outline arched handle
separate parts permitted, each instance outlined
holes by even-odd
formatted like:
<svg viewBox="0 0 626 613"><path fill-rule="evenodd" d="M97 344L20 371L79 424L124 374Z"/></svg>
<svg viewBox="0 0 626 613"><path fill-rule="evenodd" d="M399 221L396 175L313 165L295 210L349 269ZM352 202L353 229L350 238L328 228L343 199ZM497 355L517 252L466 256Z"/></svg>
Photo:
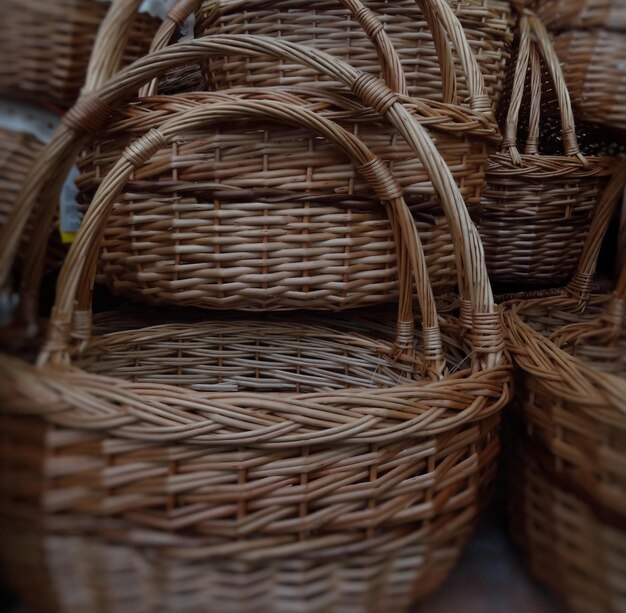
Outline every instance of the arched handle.
<svg viewBox="0 0 626 613"><path fill-rule="evenodd" d="M71 248L59 278L55 305L51 319L48 339L42 355L44 361L50 356L57 361L67 349L77 302L81 314L90 307L90 292L96 272L98 257L106 224L116 199L133 172L152 157L159 149L172 143L175 138L186 133L199 130L220 122L249 118L278 121L305 127L321 135L344 151L380 199L390 210L390 218L398 243L399 277L398 347L405 351L413 350L412 286L415 285L422 314L425 351L428 372L440 376L444 368L441 338L437 321L437 314L422 246L400 188L386 165L378 158L356 137L333 122L299 106L273 101L237 101L206 105L172 118L129 145L101 185L88 209L77 239ZM83 322L88 320L83 315L79 318ZM78 293L82 285L83 294Z"/></svg>
<svg viewBox="0 0 626 613"><path fill-rule="evenodd" d="M597 205L583 248L576 273L565 289L565 292L580 302L581 306L585 305L591 294L597 262L603 241L612 219L616 207L621 198L626 182L626 160L622 160L616 168Z"/></svg>
<svg viewBox="0 0 626 613"><path fill-rule="evenodd" d="M449 45L444 44L445 39L452 43L458 55L461 67L465 76L469 97L470 108L487 116L493 117L491 101L485 90L484 78L461 23L446 0L416 0L422 11L431 31L437 52L441 70L444 101L452 103L456 103L456 72L454 66L454 59ZM452 97L446 100L445 96Z"/></svg>
<svg viewBox="0 0 626 613"><path fill-rule="evenodd" d="M581 155L576 135L576 130L571 101L560 64L553 47L548 33L538 18L530 10L523 10L519 20L519 32L520 40L518 56L515 70L512 94L506 119L504 138L502 145L510 154L513 162L521 166L523 162L519 153L518 132L520 113L525 90L525 80L530 62L531 66L531 107L530 142L529 153L537 153L536 140L539 131L541 87L537 87L541 77L536 72L541 69L536 53L544 60L550 73L557 96L560 112L562 140L565 155L580 158L582 164L586 164L584 157Z"/></svg>
<svg viewBox="0 0 626 613"><path fill-rule="evenodd" d="M149 53L153 53L168 46L179 32L188 18L199 10L203 0L178 0L170 9L166 17L153 38L150 48ZM158 90L158 80L155 79L140 89L139 97L143 97L156 95Z"/></svg>
<svg viewBox="0 0 626 613"><path fill-rule="evenodd" d="M365 74L343 61L305 46L267 37L222 35L178 43L139 60L114 76L104 87L80 100L66 115L60 128L31 169L9 218L0 233L0 286L5 287L21 234L30 214L39 202L32 242L33 248L28 254L22 288L23 305L27 308L34 300L41 273L45 251L41 247L50 228L59 186L55 184L59 171L72 162L87 140L87 135L96 132L108 117L112 106L129 100L138 88L172 68L199 61L211 55L234 53L251 56L271 55L298 62L340 81L367 105L388 121L409 144L430 176L449 224L457 267L461 302L464 306L465 320L472 322L472 360L476 367L491 367L500 363L503 349L501 326L488 279L482 244L451 172L432 141L428 133L402 103L402 98L373 76Z"/></svg>
<svg viewBox="0 0 626 613"><path fill-rule="evenodd" d="M86 93L98 89L113 75L119 70L128 41L134 20L141 4L141 0L113 0L104 19L100 24L91 54L86 76L85 84L81 93Z"/></svg>

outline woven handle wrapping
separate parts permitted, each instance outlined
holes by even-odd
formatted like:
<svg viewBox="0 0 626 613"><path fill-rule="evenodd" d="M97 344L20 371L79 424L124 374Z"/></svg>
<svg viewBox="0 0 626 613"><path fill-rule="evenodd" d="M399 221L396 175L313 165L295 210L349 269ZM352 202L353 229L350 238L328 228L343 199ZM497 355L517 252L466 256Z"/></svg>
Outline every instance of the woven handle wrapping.
<svg viewBox="0 0 626 613"><path fill-rule="evenodd" d="M42 155L33 166L18 196L15 208L0 233L0 282L5 288L19 239L31 212L35 209L36 225L22 284L21 307L27 310L34 307L45 251L41 246L50 228L59 187L55 182L60 172L70 164L86 142L88 134L96 132L107 119L111 106L129 100L138 88L172 68L201 60L213 54L235 53L253 56L270 55L301 63L342 82L364 102L384 118L405 138L430 176L450 226L457 265L463 320L472 333L472 359L477 368L494 366L499 363L503 346L500 323L489 282L480 238L450 171L428 134L415 117L403 105L399 96L374 77L363 73L343 61L308 47L265 37L233 36L214 36L177 44L143 58L116 75L103 87L96 92L80 99L64 118L63 123Z"/></svg>
<svg viewBox="0 0 626 613"><path fill-rule="evenodd" d="M57 291L57 299L50 322L49 337L43 355L46 359L51 352L58 359L68 347L70 325L78 323L88 329L73 330L78 337L90 336L90 314L91 290L96 272L98 257L105 227L115 202L133 171L149 160L162 147L171 144L177 136L205 128L218 122L249 118L286 122L313 130L338 146L350 157L356 167L384 204L389 207L390 218L398 247L399 277L398 347L406 351L413 348L412 287L414 282L422 314L425 352L429 370L440 374L443 370L442 343L437 321L437 314L422 246L401 190L387 166L354 136L333 122L299 106L272 101L243 101L209 104L168 120L158 129L153 129L129 146L99 188L87 212L77 239L71 248L60 275Z"/></svg>
<svg viewBox="0 0 626 613"><path fill-rule="evenodd" d="M520 114L525 90L525 79L530 63L531 75L531 107L529 133L526 150L526 154L538 154L538 146L541 100L541 75L540 56L544 60L550 73L556 91L560 112L564 154L568 156L578 156L582 164L586 163L579 150L571 101L560 64L550 40L548 32L540 21L532 12L525 10L519 19L520 42L517 62L515 70L512 94L506 119L503 146L509 153L515 164L522 165L523 161L518 148L518 134Z"/></svg>

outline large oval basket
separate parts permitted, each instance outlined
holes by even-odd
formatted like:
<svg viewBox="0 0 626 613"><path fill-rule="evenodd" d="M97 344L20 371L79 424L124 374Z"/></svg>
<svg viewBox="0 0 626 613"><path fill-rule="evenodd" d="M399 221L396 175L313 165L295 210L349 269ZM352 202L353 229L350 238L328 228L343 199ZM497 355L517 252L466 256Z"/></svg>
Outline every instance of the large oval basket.
<svg viewBox="0 0 626 613"><path fill-rule="evenodd" d="M5 414L3 455L2 510L16 517L34 513L52 531L92 532L107 540L121 539L142 549L149 562L147 573L171 572L180 590L196 592L189 610L378 610L386 606L399 611L441 583L459 555L487 499L486 493L494 475L499 414L509 397L509 372L478 237L451 175L425 131L408 112L402 118L411 123L450 224L459 271L462 319L438 317L419 238L398 184L383 163L353 135L303 107L272 101L237 101L199 107L167 121L130 145L98 190L62 270L47 339L36 367L17 357L1 356L1 410ZM92 285L105 226L116 199L131 174L177 136L227 119L279 117L286 122L314 128L353 158L387 209L396 241L400 295L395 341L306 319L286 323L276 319L164 320L162 324L92 336L89 315ZM46 185L45 165L56 167L72 148L68 126L60 130L36 172ZM122 73L88 100L102 100L131 89ZM186 49L187 62L202 57L203 42L172 46L174 53ZM413 333L413 290L418 297L423 328L417 342ZM23 192L21 206L38 195ZM169 588L164 581L160 592L166 599Z"/></svg>

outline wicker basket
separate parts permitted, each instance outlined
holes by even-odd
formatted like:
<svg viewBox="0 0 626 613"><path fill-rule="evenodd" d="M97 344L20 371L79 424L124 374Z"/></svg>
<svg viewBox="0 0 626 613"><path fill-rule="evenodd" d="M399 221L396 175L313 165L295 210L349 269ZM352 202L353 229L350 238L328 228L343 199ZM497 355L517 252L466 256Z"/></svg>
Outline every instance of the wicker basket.
<svg viewBox="0 0 626 613"><path fill-rule="evenodd" d="M354 136L305 108L280 103L240 100L200 107L166 122L129 147L99 189L61 273L49 336L37 369L20 359L3 355L0 369L3 422L3 511L25 517L33 505L76 532L89 531L144 547L158 564L174 557L222 580L196 610L376 610L388 605L397 611L441 583L460 552L482 505L485 482L493 478L499 412L508 399L508 368L478 238L450 174L423 128L415 132L453 228L459 267L463 319L438 318L418 237L399 187L386 167ZM386 202L398 244L400 289L397 342L302 321L276 323L262 320L179 322L90 338L87 312L103 229L119 192L133 172L181 132L193 133L206 124L251 115L311 126L346 150ZM423 323L422 343L413 343L412 285L417 291ZM183 573L175 578L179 591L211 588L187 583ZM69 343L69 332L83 339L82 348ZM122 74L107 86L119 91ZM41 171L38 191L46 185L46 173Z"/></svg>
<svg viewBox="0 0 626 613"><path fill-rule="evenodd" d="M54 165L47 158L33 170L33 176L46 171L46 194L58 193L58 176L77 155L87 140L86 132L97 132L109 116L109 106L130 99L136 89L169 70L184 63L192 63L223 52L225 46L240 54L249 54L253 57L271 54L288 59L293 62L299 61L323 73L340 80L370 107L387 120L409 144L424 166L431 160L423 153L422 132L413 109L421 108L426 117L432 117L437 104L408 100L390 90L380 81L355 69L346 63L326 55L316 50L284 41L243 35L239 36L217 36L174 45L141 60L96 94L83 98L68 115L50 150ZM0 280L6 288L8 267L16 248L15 241L32 209L37 210L37 215L49 218L54 198L50 197L38 208L35 193L30 190L21 194L19 205L0 236L0 247L4 254L0 261ZM35 249L30 255L22 287L22 312L29 319L33 318L28 313L35 303L42 253ZM475 121L467 121L458 117L456 110L443 106L442 111L444 123L461 123L461 131L476 130L490 132L493 126L481 114L474 114ZM439 190L439 173L432 179ZM45 227L42 223L38 230L45 236Z"/></svg>
<svg viewBox="0 0 626 613"><path fill-rule="evenodd" d="M486 85L486 91L495 107L501 91L511 32L511 8L508 2L497 0L469 0L462 3L439 0L402 0L391 2L383 0L368 0L364 4L380 18L391 44L396 49L406 76L407 93L412 96L453 103L470 104L477 110L484 110L490 107L480 92L476 95L467 79L467 58L474 53ZM256 0L205 0L197 17L197 29L203 34L253 34L271 36L311 46L345 59L359 69L378 76L381 71L376 50L349 9L350 2L325 1L316 3L314 9L307 2ZM207 82L216 89L225 89L235 86L258 86L303 84L318 79L319 75L296 65L266 57L258 57L255 61L229 53L224 57L212 57L206 64ZM377 35L378 28L365 26L365 31ZM469 44L461 41L466 36Z"/></svg>
<svg viewBox="0 0 626 613"><path fill-rule="evenodd" d="M587 29L601 27L618 29L626 28L626 5L623 0L536 0L532 6L537 15L548 28L556 30L577 29Z"/></svg>
<svg viewBox="0 0 626 613"><path fill-rule="evenodd" d="M581 156L577 140L568 91L564 84L562 73L546 31L534 15L528 13L520 19L520 47L513 86L513 93L508 110L503 150L490 158L482 201L479 226L485 250L491 280L506 283L522 283L527 286L560 285L572 276L582 249L586 232L597 201L616 163L616 159L609 156ZM545 61L553 81L561 112L563 155L546 155L542 153L539 138L542 81L541 76L541 59ZM530 92L530 117L525 153L518 152L518 131L520 110L524 99L524 85L528 65L531 69Z"/></svg>
<svg viewBox="0 0 626 613"><path fill-rule="evenodd" d="M213 308L266 309L309 308L334 310L396 300L395 252L390 224L372 191L343 153L308 130L265 123L230 124L175 141L135 174L124 191L106 232L102 271L112 290L145 302L179 304ZM433 289L439 294L454 289L457 279L449 228L425 169L410 146L371 111L345 96L302 88L254 90L151 98L123 109L79 159L81 201L88 205L102 179L127 145L147 129L158 126L163 120L204 104L237 99L281 99L313 108L357 134L379 157L392 162L394 172L414 213L416 224L424 239ZM461 123L433 106L427 117L414 105L414 115L425 120L443 153L472 215L477 213L488 141L480 132L489 132L488 125L472 122L478 128L473 136L467 119L467 139L457 138Z"/></svg>
<svg viewBox="0 0 626 613"><path fill-rule="evenodd" d="M566 31L555 36L555 48L558 56L564 60L563 68L565 79L570 90L575 110L582 118L621 129L626 129L626 77L624 67L624 59L626 55L626 27L622 30L595 29Z"/></svg>
<svg viewBox="0 0 626 613"><path fill-rule="evenodd" d="M569 89L577 116L582 119L626 130L626 79L623 60L626 56L626 4L621 0L549 0L536 3L536 10L540 18L553 33L556 53L562 61L564 76Z"/></svg>
<svg viewBox="0 0 626 613"><path fill-rule="evenodd" d="M3 0L0 28L0 93L6 96L32 99L40 104L46 102L66 107L71 106L76 99L85 81L91 53L100 24L108 10L106 3L93 0L31 0L27 3L20 0ZM130 23L129 42L124 54L124 61L128 63L141 56L147 51L160 21L146 14L140 14Z"/></svg>
<svg viewBox="0 0 626 613"><path fill-rule="evenodd" d="M604 233L610 222L614 206L626 182L626 165L622 165L604 194L593 222L578 273L566 291L558 296L513 303L504 315L509 347L517 367L516 401L522 417L527 439L521 447L525 465L511 476L517 485L512 504L518 510L512 517L513 532L527 554L532 572L545 581L576 611L622 611L626 602L626 580L623 545L626 541L626 474L624 470L626 447L626 328L624 318L626 303L626 266L623 270L615 296L589 295L588 290ZM513 461L513 470L519 469L519 463ZM582 313L581 303L587 307Z"/></svg>

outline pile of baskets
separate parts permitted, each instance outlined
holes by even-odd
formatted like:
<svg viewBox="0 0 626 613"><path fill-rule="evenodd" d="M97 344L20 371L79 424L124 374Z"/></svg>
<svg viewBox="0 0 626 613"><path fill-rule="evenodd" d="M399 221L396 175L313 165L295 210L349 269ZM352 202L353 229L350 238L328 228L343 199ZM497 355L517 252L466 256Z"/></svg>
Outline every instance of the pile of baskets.
<svg viewBox="0 0 626 613"><path fill-rule="evenodd" d="M36 62L77 60L66 82L46 87L59 106L69 106L53 136L30 158L16 161L0 231L0 304L5 318L0 359L0 569L4 578L34 611L403 611L444 583L490 499L497 467L500 415L511 399L510 342L515 358L519 310L497 307L489 280L522 283L524 289L561 284L584 259L572 286L588 301L593 256L623 178L614 155L581 155L567 87L546 30L535 15L501 0L324 0L319 2L250 0L181 0L169 3L147 45L133 30L144 19L140 0L114 0L104 16L85 0L86 22L100 24L88 62L68 47ZM74 165L80 223L59 266L53 308L47 309L41 278L51 269L48 238L59 234L59 203L67 174ZM542 89L549 80L559 102L563 155L541 149ZM31 73L16 66L19 85L0 74L0 86L32 92ZM190 19L196 24L193 38L180 36ZM496 118L507 113L504 140ZM513 77L512 95L506 93L506 69ZM122 50L136 60L124 69ZM107 287L103 303L95 287Z"/></svg>

